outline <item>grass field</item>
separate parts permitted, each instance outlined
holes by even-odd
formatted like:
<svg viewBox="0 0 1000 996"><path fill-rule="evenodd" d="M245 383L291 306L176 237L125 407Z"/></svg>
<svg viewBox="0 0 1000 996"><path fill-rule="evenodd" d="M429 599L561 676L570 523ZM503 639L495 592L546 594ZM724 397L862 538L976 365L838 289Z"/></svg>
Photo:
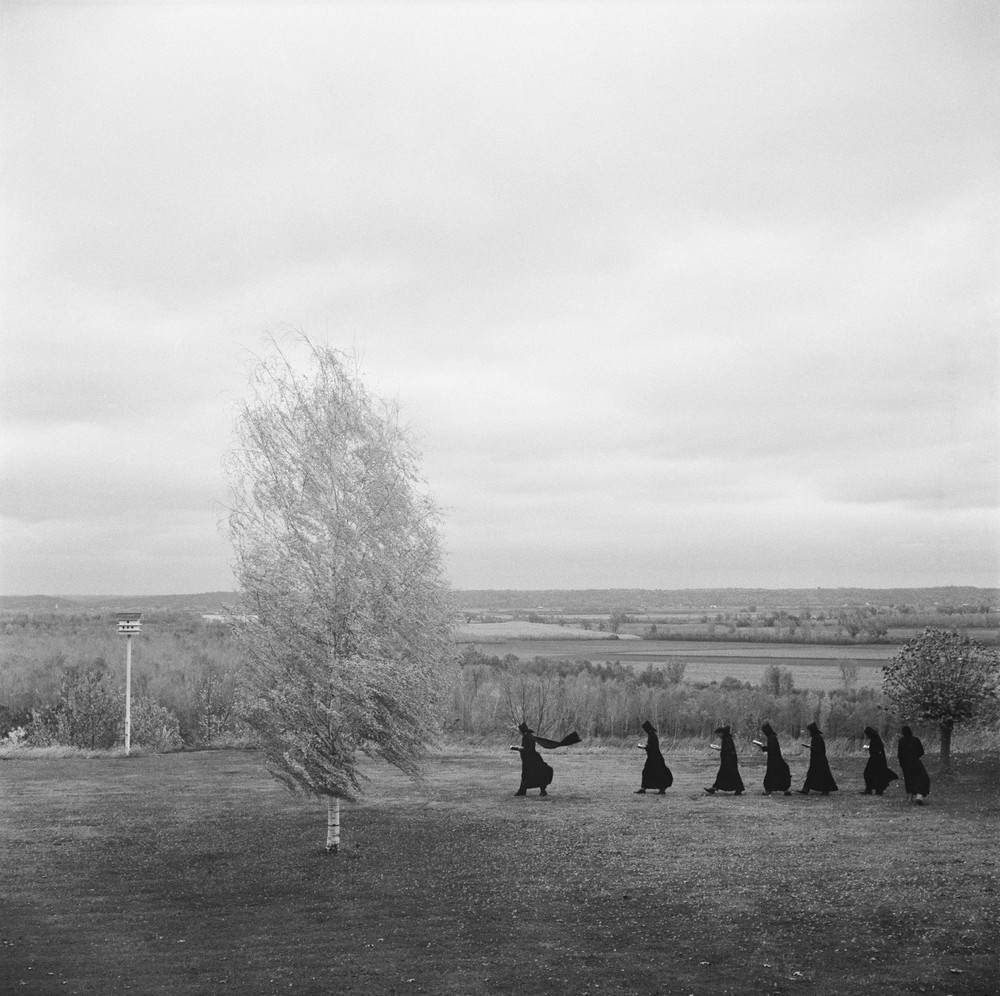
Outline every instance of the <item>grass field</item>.
<svg viewBox="0 0 1000 996"><path fill-rule="evenodd" d="M840 996L931 993L984 996L997 993L997 835L1000 812L996 757L958 755L954 776L942 778L931 761L932 793L926 807L910 806L896 787L883 798L859 796L862 758L832 759L842 792L829 797L761 797L759 762L741 764L748 791L742 798L705 795L717 761L700 754L667 757L676 781L665 797L634 795L643 756L637 750L570 748L549 756L557 775L548 798L514 798L518 759L499 745L494 749L450 749L431 759L422 787L376 765L365 801L345 806L342 853L324 855L324 806L287 793L267 776L253 753L211 752L96 759L0 760L0 993L165 993L187 996L221 993L512 994L826 994Z"/></svg>

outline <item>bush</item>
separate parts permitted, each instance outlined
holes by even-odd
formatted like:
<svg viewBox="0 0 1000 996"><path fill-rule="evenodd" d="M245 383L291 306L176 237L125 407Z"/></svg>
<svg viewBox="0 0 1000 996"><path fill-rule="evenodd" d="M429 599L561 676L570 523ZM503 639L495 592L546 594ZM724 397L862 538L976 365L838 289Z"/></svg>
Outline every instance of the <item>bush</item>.
<svg viewBox="0 0 1000 996"><path fill-rule="evenodd" d="M131 709L131 743L158 752L179 749L182 745L178 717L146 695L133 701ZM120 741L124 740L123 730Z"/></svg>
<svg viewBox="0 0 1000 996"><path fill-rule="evenodd" d="M33 747L69 746L94 750L107 749L124 744L124 721L125 713L124 690L113 683L101 660L86 667L71 667L63 673L59 700L56 705L33 710L26 731L26 742ZM172 713L146 694L132 697L130 713L130 743L154 750L164 750L177 747L181 743L178 720Z"/></svg>

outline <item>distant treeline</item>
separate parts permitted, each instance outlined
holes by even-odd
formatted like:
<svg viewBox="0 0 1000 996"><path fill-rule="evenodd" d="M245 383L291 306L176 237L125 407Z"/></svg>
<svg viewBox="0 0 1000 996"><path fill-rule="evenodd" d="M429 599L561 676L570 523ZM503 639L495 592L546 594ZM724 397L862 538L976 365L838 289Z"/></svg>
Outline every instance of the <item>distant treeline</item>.
<svg viewBox="0 0 1000 996"><path fill-rule="evenodd" d="M916 609L934 610L940 605L954 608L985 605L995 611L1000 610L1000 589L965 586L944 586L923 588L820 588L776 589L741 588L681 589L495 590L458 590L451 592L456 611L486 611L512 613L534 611L550 615L608 614L620 610L633 614L719 610L740 610L752 606L760 609L826 611L854 608L907 606Z"/></svg>
<svg viewBox="0 0 1000 996"><path fill-rule="evenodd" d="M541 727L543 733L575 728L581 736L614 738L638 735L640 722L650 718L666 738L708 737L718 725L728 724L750 737L766 719L785 736L797 737L810 721L817 720L831 738L859 738L866 724L890 732L895 721L882 709L881 690L856 686L856 674L842 668L844 688L830 692L796 689L790 669L771 665L756 685L729 677L718 683L688 683L683 661L672 661L640 671L619 663L490 656L469 645L461 651L450 694L443 704L441 723L446 729L472 736L502 736L521 718ZM77 746L109 746L123 739L124 640L116 635L116 614L9 612L0 617L0 740L16 729L24 729L33 743L70 743ZM142 635L133 639L133 742L153 747L207 744L245 733L239 721L240 663L228 627L185 612L152 612L144 616Z"/></svg>
<svg viewBox="0 0 1000 996"><path fill-rule="evenodd" d="M767 667L759 686L729 678L719 683L685 683L683 662L639 672L618 663L554 660L539 657L525 661L513 656L489 656L471 647L463 652L451 702L450 728L468 734L483 735L507 732L523 719L547 736L573 729L583 737L620 738L640 734L642 721L649 718L665 738L709 737L719 725L730 725L747 737L755 734L765 720L787 736L798 737L809 723L816 720L830 738L861 738L866 724L887 733L895 728L895 720L883 710L881 690L864 687L827 692L795 689L791 670L777 666Z"/></svg>
<svg viewBox="0 0 1000 996"><path fill-rule="evenodd" d="M984 645L1000 645L1000 615L981 606L979 611L960 612L948 609L933 613L888 611L870 614L855 612L828 617L821 613L813 620L786 613L752 615L748 613L709 619L702 617L699 625L687 625L668 619L626 628L647 640L741 641L755 643L815 644L836 645L901 643L929 627L966 632L973 629L977 641Z"/></svg>
<svg viewBox="0 0 1000 996"><path fill-rule="evenodd" d="M173 613L220 614L238 603L237 592L219 591L191 594L149 595L50 596L46 595L0 596L0 613L49 613L99 615L113 616L120 611L140 611L154 614Z"/></svg>
<svg viewBox="0 0 1000 996"><path fill-rule="evenodd" d="M949 609L959 611L983 605L994 611L1000 610L1000 589L966 586L943 586L919 588L805 588L783 589L740 588L680 589L600 589L488 590L453 589L450 596L456 613L489 611L507 613L541 611L548 615L609 614L617 610L638 614L718 610L737 611L753 606L762 610L823 611L869 607L907 607L932 611ZM152 613L186 612L199 614L221 614L238 603L238 594L232 590L186 594L73 596L20 595L0 597L0 612L114 613L120 610L139 610Z"/></svg>
<svg viewBox="0 0 1000 996"><path fill-rule="evenodd" d="M465 624L503 622L512 620L565 627L569 639L573 629L596 630L615 635L637 636L644 640L684 640L765 643L844 645L902 643L930 627L957 631L973 636L984 645L1000 645L1000 614L984 602L974 605L940 605L932 611L903 605L890 607L858 606L833 610L765 610L754 604L740 611L712 612L631 613L617 608L606 615L568 615L531 610L518 610L502 615L486 611L461 613Z"/></svg>

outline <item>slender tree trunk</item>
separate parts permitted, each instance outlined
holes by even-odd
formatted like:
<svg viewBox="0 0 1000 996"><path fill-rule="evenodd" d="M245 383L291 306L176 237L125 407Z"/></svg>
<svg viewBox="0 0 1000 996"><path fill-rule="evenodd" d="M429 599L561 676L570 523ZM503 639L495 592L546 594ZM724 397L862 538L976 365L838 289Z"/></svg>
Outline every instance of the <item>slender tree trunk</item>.
<svg viewBox="0 0 1000 996"><path fill-rule="evenodd" d="M328 853L337 854L339 850L340 838L340 797L328 796L328 815L327 838L326 849Z"/></svg>
<svg viewBox="0 0 1000 996"><path fill-rule="evenodd" d="M946 720L939 723L940 745L940 757L942 768L946 770L950 768L950 752L953 726L954 724L952 720Z"/></svg>

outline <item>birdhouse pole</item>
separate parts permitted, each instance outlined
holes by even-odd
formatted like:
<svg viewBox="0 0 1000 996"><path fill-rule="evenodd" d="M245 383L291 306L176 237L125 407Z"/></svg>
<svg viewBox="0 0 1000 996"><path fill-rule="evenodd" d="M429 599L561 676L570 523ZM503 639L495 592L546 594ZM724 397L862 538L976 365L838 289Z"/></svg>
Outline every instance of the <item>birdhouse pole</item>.
<svg viewBox="0 0 1000 996"><path fill-rule="evenodd" d="M125 712L124 731L125 753L127 757L130 753L131 723L131 637L141 631L141 612L123 612L119 614L118 633L126 636L126 670L125 693Z"/></svg>

